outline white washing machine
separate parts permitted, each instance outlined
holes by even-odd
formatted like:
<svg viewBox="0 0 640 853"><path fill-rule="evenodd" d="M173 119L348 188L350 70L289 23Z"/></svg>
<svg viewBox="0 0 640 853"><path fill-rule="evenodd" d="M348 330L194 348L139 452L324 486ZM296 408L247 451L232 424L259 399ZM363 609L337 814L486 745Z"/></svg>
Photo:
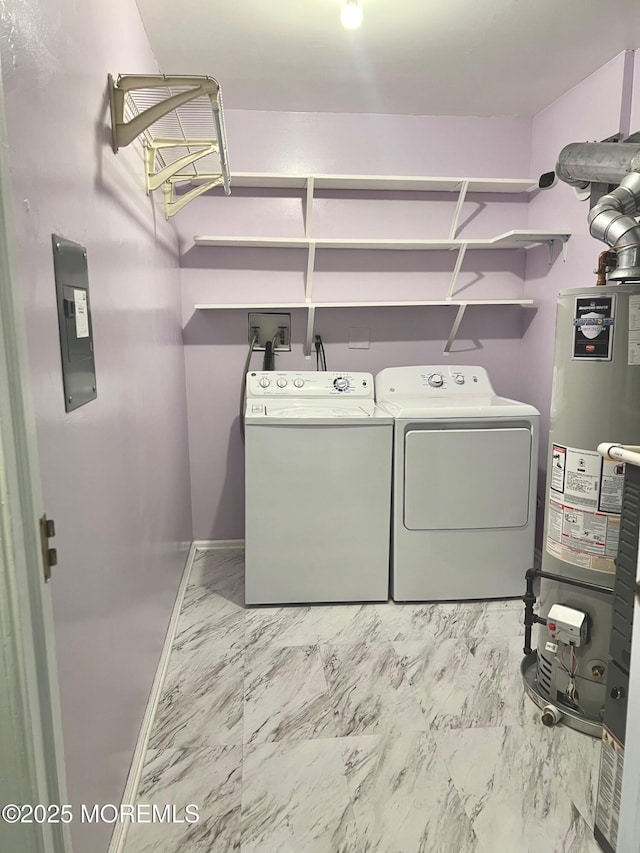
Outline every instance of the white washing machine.
<svg viewBox="0 0 640 853"><path fill-rule="evenodd" d="M521 596L523 592L525 571L533 565L535 526L539 412L530 405L496 396L485 370L480 367L439 365L383 369L375 378L376 401L395 416L394 451L391 595L397 601L484 599Z"/></svg>
<svg viewBox="0 0 640 853"><path fill-rule="evenodd" d="M393 418L374 405L374 377L367 373L305 372L276 371L247 373L247 398L245 414L245 575L247 604L387 601L389 594L389 546Z"/></svg>

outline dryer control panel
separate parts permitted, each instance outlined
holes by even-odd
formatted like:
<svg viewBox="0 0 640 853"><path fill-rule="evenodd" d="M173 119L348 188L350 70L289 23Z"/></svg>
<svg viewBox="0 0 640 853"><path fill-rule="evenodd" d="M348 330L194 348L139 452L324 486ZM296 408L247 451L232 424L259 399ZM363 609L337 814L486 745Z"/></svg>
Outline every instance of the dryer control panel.
<svg viewBox="0 0 640 853"><path fill-rule="evenodd" d="M345 397L356 398L360 400L374 400L374 383L372 374L361 372L309 371L252 371L247 374L247 397L258 397L311 399Z"/></svg>
<svg viewBox="0 0 640 853"><path fill-rule="evenodd" d="M434 397L466 397L491 396L495 393L485 369L478 366L431 365L383 369L375 378L377 401L392 401L399 398Z"/></svg>

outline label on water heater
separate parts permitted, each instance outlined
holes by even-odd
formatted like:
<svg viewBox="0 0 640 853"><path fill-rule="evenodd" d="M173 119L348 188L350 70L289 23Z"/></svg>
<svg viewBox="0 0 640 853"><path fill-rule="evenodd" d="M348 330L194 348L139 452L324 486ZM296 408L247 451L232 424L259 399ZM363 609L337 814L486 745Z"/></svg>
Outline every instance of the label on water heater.
<svg viewBox="0 0 640 853"><path fill-rule="evenodd" d="M549 554L571 564L594 570L615 572L614 560L618 547L624 474L624 464L610 460L605 460L595 451L554 444L552 450L547 515L547 532L546 549Z"/></svg>
<svg viewBox="0 0 640 853"><path fill-rule="evenodd" d="M624 748L622 744L607 727L603 725L603 732L601 746L599 781L596 806L595 825L614 850L616 850L621 797L624 761Z"/></svg>
<svg viewBox="0 0 640 853"><path fill-rule="evenodd" d="M587 360L610 361L612 357L612 349L614 329L614 311L615 297L611 295L596 295L598 296L577 298L575 308L573 323L573 342L572 359L577 360Z"/></svg>
<svg viewBox="0 0 640 853"><path fill-rule="evenodd" d="M640 365L640 296L629 296L629 313L628 346L628 365Z"/></svg>

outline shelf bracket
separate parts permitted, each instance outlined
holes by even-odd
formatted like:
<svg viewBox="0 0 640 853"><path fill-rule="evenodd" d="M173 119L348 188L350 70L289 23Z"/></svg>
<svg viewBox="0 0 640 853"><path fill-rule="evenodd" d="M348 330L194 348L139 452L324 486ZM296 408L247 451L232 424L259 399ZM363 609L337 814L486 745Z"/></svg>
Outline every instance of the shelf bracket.
<svg viewBox="0 0 640 853"><path fill-rule="evenodd" d="M467 247L467 243L462 243L459 248L457 257L446 298L447 300L451 300L461 267L466 253Z"/></svg>
<svg viewBox="0 0 640 853"><path fill-rule="evenodd" d="M203 183L197 185L183 195L176 197L174 193L175 184L187 181L192 181L191 177L180 176L168 179L162 186L165 199L165 216L167 219L177 213L192 200L217 186L223 185L223 177L220 175L202 176L201 174L200 179L205 178L210 178Z"/></svg>
<svg viewBox="0 0 640 853"><path fill-rule="evenodd" d="M180 175L181 170L192 164L202 157L213 153L217 154L219 149L217 141L196 139L188 140L162 139L156 139L152 142L144 141L146 176L146 193L157 189L171 177L179 177L184 181L190 181L202 177L191 174ZM186 148L197 148L197 149L173 161L156 171L156 156L159 151Z"/></svg>
<svg viewBox="0 0 640 853"><path fill-rule="evenodd" d="M309 302L308 307L307 326L305 342L304 354L306 357L310 357L311 353L314 330L315 312L315 306Z"/></svg>
<svg viewBox="0 0 640 853"><path fill-rule="evenodd" d="M443 355L449 355L450 353L451 347L454 341L460 326L467 308L467 302L459 305L457 314L447 341L444 348Z"/></svg>
<svg viewBox="0 0 640 853"><path fill-rule="evenodd" d="M308 259L305 283L305 300L310 301L312 297L313 283L313 277L315 261L316 243L314 240L310 240L308 246Z"/></svg>
<svg viewBox="0 0 640 853"><path fill-rule="evenodd" d="M462 207L464 203L469 186L469 180L463 180L461 184L458 198L450 230L449 239L451 240L455 239Z"/></svg>
<svg viewBox="0 0 640 853"><path fill-rule="evenodd" d="M563 263L566 263L568 255L568 241L569 240L565 239L562 242L562 259Z"/></svg>
<svg viewBox="0 0 640 853"><path fill-rule="evenodd" d="M314 176L309 176L306 180L306 196L305 219L305 236L310 239L312 235L312 219L313 211L314 189Z"/></svg>

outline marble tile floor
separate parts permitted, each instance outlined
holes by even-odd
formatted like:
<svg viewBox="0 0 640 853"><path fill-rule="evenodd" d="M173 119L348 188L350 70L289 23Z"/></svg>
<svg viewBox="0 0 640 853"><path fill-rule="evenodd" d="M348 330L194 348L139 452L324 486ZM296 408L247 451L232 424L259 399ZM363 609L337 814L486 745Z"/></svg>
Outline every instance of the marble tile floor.
<svg viewBox="0 0 640 853"><path fill-rule="evenodd" d="M200 819L196 824L135 824L128 831L125 853L228 853L530 853L599 853L592 832L600 743L564 727L548 730L539 723L539 712L521 689L522 603L517 601L450 604L385 604L244 608L243 549L199 552L193 567L139 789L138 803L198 807Z"/></svg>

